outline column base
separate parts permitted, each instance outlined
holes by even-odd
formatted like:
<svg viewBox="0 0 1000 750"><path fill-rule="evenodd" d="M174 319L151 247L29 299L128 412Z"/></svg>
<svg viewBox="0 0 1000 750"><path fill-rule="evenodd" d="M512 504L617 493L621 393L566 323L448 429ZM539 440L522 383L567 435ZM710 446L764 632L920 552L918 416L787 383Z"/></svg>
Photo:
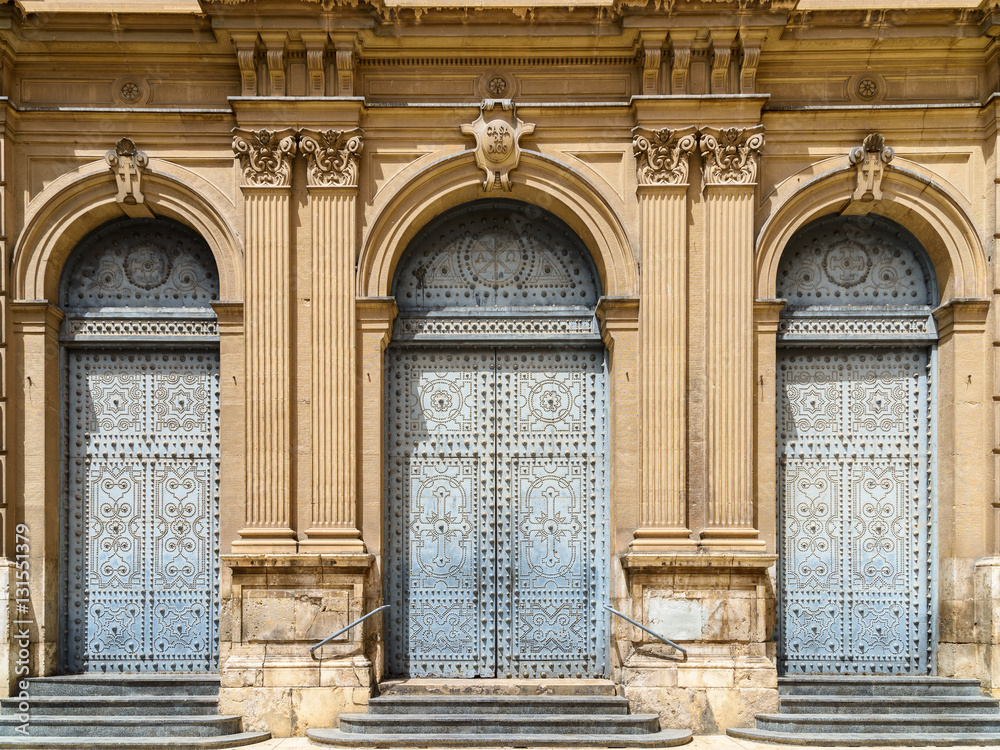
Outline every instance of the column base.
<svg viewBox="0 0 1000 750"><path fill-rule="evenodd" d="M691 538L691 530L681 527L663 527L661 528L643 528L635 531L633 540L629 544L630 549L639 552L652 551L685 550L695 550L698 545L697 541Z"/></svg>
<svg viewBox="0 0 1000 750"><path fill-rule="evenodd" d="M298 545L299 551L314 553L322 552L339 553L366 553L366 547L361 537L361 532L356 529L339 529L311 528L306 531L307 538L299 541Z"/></svg>
<svg viewBox="0 0 1000 750"><path fill-rule="evenodd" d="M288 528L271 528L247 527L238 532L240 539L235 540L232 545L233 552L251 554L288 554L296 552L297 544L295 532Z"/></svg>
<svg viewBox="0 0 1000 750"><path fill-rule="evenodd" d="M711 551L741 551L762 552L766 551L766 543L759 538L759 531L755 529L731 529L722 528L703 530L700 535L699 547Z"/></svg>

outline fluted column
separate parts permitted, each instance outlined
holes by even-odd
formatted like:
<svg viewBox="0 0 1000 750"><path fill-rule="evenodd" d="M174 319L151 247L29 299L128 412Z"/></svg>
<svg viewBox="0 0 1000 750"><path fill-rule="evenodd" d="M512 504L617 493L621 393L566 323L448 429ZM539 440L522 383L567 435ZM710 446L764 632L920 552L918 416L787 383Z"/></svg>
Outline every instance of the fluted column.
<svg viewBox="0 0 1000 750"><path fill-rule="evenodd" d="M701 545L717 549L756 549L764 547L754 523L753 486L753 293L754 246L753 235L753 205L760 152L764 144L763 125L751 128L703 129L700 140L704 163L707 336L706 340L708 489L706 527L701 533Z"/></svg>
<svg viewBox="0 0 1000 750"><path fill-rule="evenodd" d="M637 161L638 196L641 215L642 268L640 305L641 397L641 476L639 525L630 546L635 550L646 551L695 548L688 525L686 464L687 460L687 218L688 160L696 144L695 127L679 130L634 130L633 148Z"/></svg>
<svg viewBox="0 0 1000 750"><path fill-rule="evenodd" d="M363 143L361 131L301 131L300 147L308 159L308 191L312 222L312 308L311 419L312 425L311 486L312 496L310 525L301 546L312 551L363 552L365 548L358 526L356 464L356 380L354 274L357 193L359 158Z"/></svg>
<svg viewBox="0 0 1000 750"><path fill-rule="evenodd" d="M250 131L235 129L233 146L242 166L242 189L245 201L245 304L247 457L246 516L239 540L233 543L234 551L295 552L296 540L291 525L290 363L292 351L290 337L290 240L289 235L291 158L296 149L295 135L291 129Z"/></svg>

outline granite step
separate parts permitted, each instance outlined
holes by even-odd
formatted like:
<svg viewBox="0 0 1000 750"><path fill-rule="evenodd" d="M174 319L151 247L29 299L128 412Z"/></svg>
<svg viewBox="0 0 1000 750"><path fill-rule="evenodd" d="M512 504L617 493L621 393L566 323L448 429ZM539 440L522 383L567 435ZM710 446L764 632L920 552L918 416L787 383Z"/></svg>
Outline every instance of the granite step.
<svg viewBox="0 0 1000 750"><path fill-rule="evenodd" d="M91 714L67 716L30 716L26 723L17 716L0 716L0 737L18 737L21 733L17 729L27 723L27 730L33 736L60 737L89 737L106 736L129 737L216 737L240 733L240 716L124 716Z"/></svg>
<svg viewBox="0 0 1000 750"><path fill-rule="evenodd" d="M110 737L50 737L22 736L0 738L0 750L178 750L222 750L228 748L245 747L269 738L269 734L256 732L247 732L216 737L174 737L170 738Z"/></svg>
<svg viewBox="0 0 1000 750"><path fill-rule="evenodd" d="M66 716L106 715L137 716L190 715L212 715L218 713L218 698L210 696L170 696L152 695L142 696L131 695L127 696L88 696L85 701L78 697L62 696L33 696L25 700L14 698L0 699L0 715L20 714L22 705L26 704L32 717L61 715Z"/></svg>
<svg viewBox="0 0 1000 750"><path fill-rule="evenodd" d="M978 680L958 679L927 676L852 676L823 675L819 676L778 677L779 696L794 695L815 695L859 697L864 696L980 696L982 692Z"/></svg>
<svg viewBox="0 0 1000 750"><path fill-rule="evenodd" d="M829 733L847 734L852 733L910 734L919 733L958 734L993 733L1000 734L1000 715L988 716L977 715L915 714L899 715L885 714L844 715L840 714L757 714L756 719L757 729L775 732L798 732L802 734Z"/></svg>
<svg viewBox="0 0 1000 750"><path fill-rule="evenodd" d="M54 676L28 679L28 692L31 697L54 696L80 697L83 693L89 696L146 696L150 695L171 696L218 696L220 678L216 675L132 675L110 674L84 674L80 675Z"/></svg>
<svg viewBox="0 0 1000 750"><path fill-rule="evenodd" d="M598 696L613 697L617 695L617 689L612 681L604 679L477 679L397 678L384 681L379 686L381 696L402 695L430 696L435 695L456 696L461 695L484 696Z"/></svg>
<svg viewBox="0 0 1000 750"><path fill-rule="evenodd" d="M418 736L403 734L365 734L347 733L334 729L309 729L307 735L311 741L321 745L344 749L365 748L511 748L652 748L675 747L691 742L691 732L684 730L664 730L640 735L524 734L423 734Z"/></svg>
<svg viewBox="0 0 1000 750"><path fill-rule="evenodd" d="M608 715L554 714L515 714L469 713L465 714L408 714L402 715L340 714L340 730L346 734L370 733L375 734L496 734L500 735L547 734L631 735L653 733L659 730L659 717L653 714Z"/></svg>
<svg viewBox="0 0 1000 750"><path fill-rule="evenodd" d="M461 694L452 696L403 694L405 695L385 695L370 699L368 706L369 715L458 714L556 714L627 715L629 710L627 698L614 696L540 696L504 695L478 696Z"/></svg>
<svg viewBox="0 0 1000 750"><path fill-rule="evenodd" d="M782 714L846 714L853 715L876 714L973 714L984 715L1000 713L1000 700L984 696L902 696L888 695L856 697L838 696L809 696L782 696L780 709Z"/></svg>
<svg viewBox="0 0 1000 750"><path fill-rule="evenodd" d="M903 746L910 747L993 746L1000 745L1000 733L971 734L939 733L883 733L879 732L863 733L825 733L807 737L797 732L773 732L752 728L728 729L728 736L738 739L743 739L772 744L784 744L800 746L835 747L858 747Z"/></svg>

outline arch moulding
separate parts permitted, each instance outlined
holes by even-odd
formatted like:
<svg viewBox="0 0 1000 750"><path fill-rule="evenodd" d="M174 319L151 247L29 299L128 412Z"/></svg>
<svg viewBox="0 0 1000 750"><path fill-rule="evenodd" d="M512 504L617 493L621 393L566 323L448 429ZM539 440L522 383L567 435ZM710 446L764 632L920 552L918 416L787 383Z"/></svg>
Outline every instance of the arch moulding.
<svg viewBox="0 0 1000 750"><path fill-rule="evenodd" d="M514 192L501 195L546 209L564 221L578 234L591 253L600 277L603 295L609 297L636 297L639 285L635 254L618 214L597 188L573 168L535 152L523 152L516 172ZM357 295L362 298L390 297L396 265L416 233L435 217L452 207L481 198L496 197L500 193L483 193L482 172L476 165L471 151L466 151L436 162L401 184L389 183L386 190L392 197L373 222L364 244L358 267Z"/></svg>
<svg viewBox="0 0 1000 750"><path fill-rule="evenodd" d="M104 161L85 165L58 178L35 197L27 206L24 225L14 249L11 274L12 294L14 300L47 300L55 304L58 298L57 287L64 263L72 250L90 232L108 221L127 215L115 199L117 189L116 180ZM238 226L237 210L230 199L214 186L195 174L164 161L152 158L143 178L144 204L156 216L174 219L198 233L210 247L218 267L221 299L230 302L243 300L243 264L241 244L234 227Z"/></svg>
<svg viewBox="0 0 1000 750"><path fill-rule="evenodd" d="M967 207L942 187L944 180L918 173L919 166L898 157L885 173L882 184L883 200L855 204L863 209L854 212L851 197L856 185L856 170L847 166L817 174L824 164L815 165L785 180L770 199L778 206L766 220L758 233L756 264L756 299L763 300L775 299L777 269L783 251L794 233L810 222L825 215L846 213L872 213L891 219L912 232L928 252L937 274L941 304L953 299L986 299L989 294L988 266L981 240Z"/></svg>

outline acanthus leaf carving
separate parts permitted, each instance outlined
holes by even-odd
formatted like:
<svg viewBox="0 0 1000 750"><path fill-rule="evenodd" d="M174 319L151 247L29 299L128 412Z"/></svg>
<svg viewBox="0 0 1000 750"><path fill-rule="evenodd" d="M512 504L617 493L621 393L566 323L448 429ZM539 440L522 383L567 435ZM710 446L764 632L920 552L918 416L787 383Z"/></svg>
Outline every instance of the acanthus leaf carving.
<svg viewBox="0 0 1000 750"><path fill-rule="evenodd" d="M304 129L300 132L300 146L302 153L308 158L308 186L333 186L356 187L358 183L360 155L363 149L363 130L356 128L352 130L339 131L330 129L325 131Z"/></svg>
<svg viewBox="0 0 1000 750"><path fill-rule="evenodd" d="M115 144L115 148L106 153L105 158L116 179L118 190L115 201L129 205L144 204L144 197L141 191L141 177L148 164L148 157L145 152L139 150L130 138L122 138Z"/></svg>
<svg viewBox="0 0 1000 750"><path fill-rule="evenodd" d="M531 134L536 125L524 122L517 117L513 101L509 99L487 99L482 102L480 117L473 123L462 125L461 129L464 134L473 135L476 139L475 153L477 165L487 173L483 186L485 192L495 188L498 181L504 191L512 191L509 173L518 165L521 153L519 140L522 135ZM492 115L487 121L487 113L494 111L498 106L503 114L509 112L508 117L501 114Z"/></svg>
<svg viewBox="0 0 1000 750"><path fill-rule="evenodd" d="M261 129L253 130L235 128L232 147L240 161L243 174L243 185L249 187L286 187L290 186L291 168L291 160L296 151L296 132L291 128L276 130Z"/></svg>
<svg viewBox="0 0 1000 750"><path fill-rule="evenodd" d="M871 133L864 140L861 146L853 148L849 155L849 162L857 168L857 186L852 196L852 200L869 201L881 200L883 196L881 186L882 181L886 169L894 157L894 150L886 145L884 136L878 133Z"/></svg>
<svg viewBox="0 0 1000 750"><path fill-rule="evenodd" d="M633 129L633 150L637 163L637 176L639 185L682 185L688 182L690 156L697 144L697 129L693 126L672 130L668 128L653 130L638 128Z"/></svg>
<svg viewBox="0 0 1000 750"><path fill-rule="evenodd" d="M763 124L751 127L743 128L733 127L720 129L708 127L702 128L700 137L701 153L704 160L704 181L706 185L723 185L727 184L750 185L756 184L761 152L765 142Z"/></svg>

